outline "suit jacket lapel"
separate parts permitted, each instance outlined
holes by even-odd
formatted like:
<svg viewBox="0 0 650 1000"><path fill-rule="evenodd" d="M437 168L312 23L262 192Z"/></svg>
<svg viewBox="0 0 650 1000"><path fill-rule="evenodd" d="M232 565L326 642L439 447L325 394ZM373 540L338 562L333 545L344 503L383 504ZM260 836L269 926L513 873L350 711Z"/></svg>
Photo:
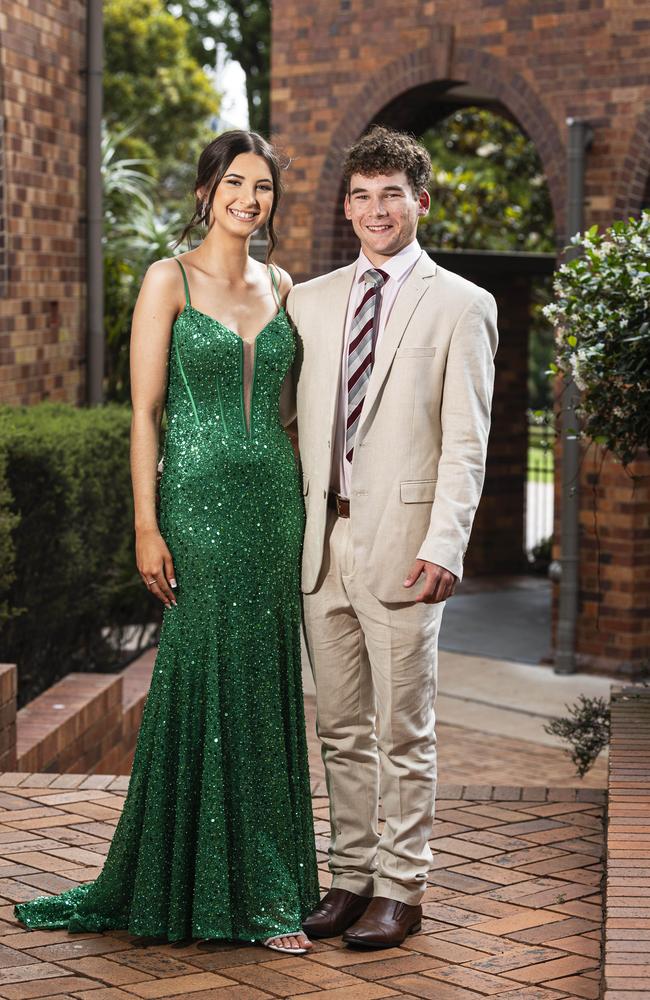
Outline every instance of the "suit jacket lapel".
<svg viewBox="0 0 650 1000"><path fill-rule="evenodd" d="M352 264L340 269L334 273L324 289L326 300L323 304L323 314L320 322L326 327L327 356L323 360L326 367L323 384L328 388L329 428L333 427L340 384L341 358L345 331L345 323L349 299L356 269L356 261Z"/></svg>
<svg viewBox="0 0 650 1000"><path fill-rule="evenodd" d="M424 251L403 286L399 291L389 318L377 346L376 356L357 432L357 439L369 417L390 369L396 352L410 320L418 304L431 285L431 280L436 271L436 265Z"/></svg>

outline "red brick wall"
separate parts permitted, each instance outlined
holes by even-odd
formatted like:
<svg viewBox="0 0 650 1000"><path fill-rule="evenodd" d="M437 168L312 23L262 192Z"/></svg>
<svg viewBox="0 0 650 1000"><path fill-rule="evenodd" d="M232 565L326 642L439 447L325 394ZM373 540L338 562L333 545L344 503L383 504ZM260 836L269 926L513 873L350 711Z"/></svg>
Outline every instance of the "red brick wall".
<svg viewBox="0 0 650 1000"><path fill-rule="evenodd" d="M324 269L337 260L335 241L341 152L376 118L410 126L436 120L447 81L465 82L506 109L534 139L546 171L561 238L564 226L566 116L585 116L595 125L595 139L587 167L587 220L604 222L639 209L650 164L647 58L650 5L646 0L445 0L396 0L381 7L367 0L317 0L307 5L294 0L275 0L273 26L272 116L275 139L294 160L287 176L288 192L282 211L283 262L300 276ZM400 97L398 112L390 104Z"/></svg>
<svg viewBox="0 0 650 1000"><path fill-rule="evenodd" d="M585 455L581 472L580 559L581 596L577 643L580 664L607 671L614 665L617 672L631 677L650 670L650 460L638 461L626 472L610 457L603 458L601 447L592 446Z"/></svg>
<svg viewBox="0 0 650 1000"><path fill-rule="evenodd" d="M85 210L84 159L85 105L85 3L79 0L3 0L0 12L0 241L0 401L14 403L33 403L45 398L79 401L82 397L85 309L83 218Z"/></svg>
<svg viewBox="0 0 650 1000"><path fill-rule="evenodd" d="M292 161L286 177L287 191L279 216L280 261L299 280L351 260L356 250L341 212L340 165L344 150L374 119L419 132L450 111L444 95L451 82L467 84L478 98L514 117L536 144L549 183L559 247L565 244L566 117L586 117L594 127L594 141L587 158L585 222L604 224L639 211L649 191L650 155L649 0L394 0L388 5L369 0L274 0L273 13L272 120L274 140ZM650 488L641 480L632 494L628 477L613 463L607 461L599 489L600 569L594 527L589 466L583 466L581 497L581 603L577 650L582 665L630 673L650 660ZM508 330L516 326L517 302L500 302L504 338L498 362L501 367L485 494L467 564L480 569L491 563L488 526L493 515L514 524L516 500L497 483L500 462L516 476L522 442L507 441L506 412L519 414L525 370L511 367L523 358ZM499 492L507 507L499 508Z"/></svg>

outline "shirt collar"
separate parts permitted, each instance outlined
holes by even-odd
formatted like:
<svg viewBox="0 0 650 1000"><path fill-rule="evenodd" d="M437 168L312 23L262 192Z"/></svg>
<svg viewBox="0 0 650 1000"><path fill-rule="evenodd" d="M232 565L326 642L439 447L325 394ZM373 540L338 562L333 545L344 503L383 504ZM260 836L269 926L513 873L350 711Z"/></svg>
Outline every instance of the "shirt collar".
<svg viewBox="0 0 650 1000"><path fill-rule="evenodd" d="M416 239L388 260L381 265L381 269L391 278L398 281L410 271L422 253L421 247ZM375 267L366 256L362 250L358 258L354 281L359 282L366 271Z"/></svg>

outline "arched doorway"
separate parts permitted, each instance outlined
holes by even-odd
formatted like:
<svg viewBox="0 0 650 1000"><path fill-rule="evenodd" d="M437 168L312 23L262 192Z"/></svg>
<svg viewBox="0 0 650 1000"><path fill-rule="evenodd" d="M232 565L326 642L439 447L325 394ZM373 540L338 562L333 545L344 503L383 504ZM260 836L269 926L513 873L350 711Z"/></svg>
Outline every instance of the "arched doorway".
<svg viewBox="0 0 650 1000"><path fill-rule="evenodd" d="M553 512L552 434L546 437L548 464L534 483L530 481L531 432L527 416L530 406L528 379L532 304L545 278L547 286L556 262L554 233L543 253L496 251L478 242L449 250L423 243L438 263L491 290L499 305L500 342L486 480L466 565L466 590L479 589L478 579L490 577L489 588L493 594L502 587L504 614L515 613L523 625L513 643L486 650L482 636L463 650L537 662L551 652L551 586L544 576L524 581L521 576L528 568L526 556L534 546L550 555ZM341 210L344 193L339 173L332 173L335 158L340 172L343 149L375 122L420 135L466 108L480 109L500 117L531 140L515 114L495 94L482 87L452 80L419 83L405 91L393 83L397 93L365 122L355 136L350 134L350 121L340 123L335 154L331 153L321 173L320 205L326 202L331 215L319 227L317 246L321 262L315 270L325 270L348 263L357 254L357 243ZM467 643L467 616L464 612L463 641ZM560 196L559 178L556 174L556 201ZM499 633L492 628L490 633L499 640Z"/></svg>
<svg viewBox="0 0 650 1000"><path fill-rule="evenodd" d="M419 135L457 108L472 106L488 108L514 121L534 143L540 158L548 186L558 235L558 247L564 243L565 157L564 144L548 111L523 77L508 70L499 59L483 50L461 47L454 53L454 79L444 73L448 67L447 40L440 39L439 44L416 50L398 58L365 84L360 94L347 109L334 129L320 173L315 203L325 209L325 216L319 214L314 230L314 252L311 270L316 274L348 262L353 244L340 212L340 166L345 150L375 121Z"/></svg>

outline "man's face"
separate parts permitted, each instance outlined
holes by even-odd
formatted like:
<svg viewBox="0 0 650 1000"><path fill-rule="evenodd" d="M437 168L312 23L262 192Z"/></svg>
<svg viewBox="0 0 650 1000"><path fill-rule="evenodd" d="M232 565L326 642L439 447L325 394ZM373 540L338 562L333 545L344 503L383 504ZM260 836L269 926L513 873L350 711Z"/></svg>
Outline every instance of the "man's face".
<svg viewBox="0 0 650 1000"><path fill-rule="evenodd" d="M350 191L346 196L344 205L346 218L350 221L367 257L376 265L396 254L415 239L418 219L427 214L430 203L428 192L424 191L419 197L415 195L404 171L368 177L355 172L350 179Z"/></svg>

